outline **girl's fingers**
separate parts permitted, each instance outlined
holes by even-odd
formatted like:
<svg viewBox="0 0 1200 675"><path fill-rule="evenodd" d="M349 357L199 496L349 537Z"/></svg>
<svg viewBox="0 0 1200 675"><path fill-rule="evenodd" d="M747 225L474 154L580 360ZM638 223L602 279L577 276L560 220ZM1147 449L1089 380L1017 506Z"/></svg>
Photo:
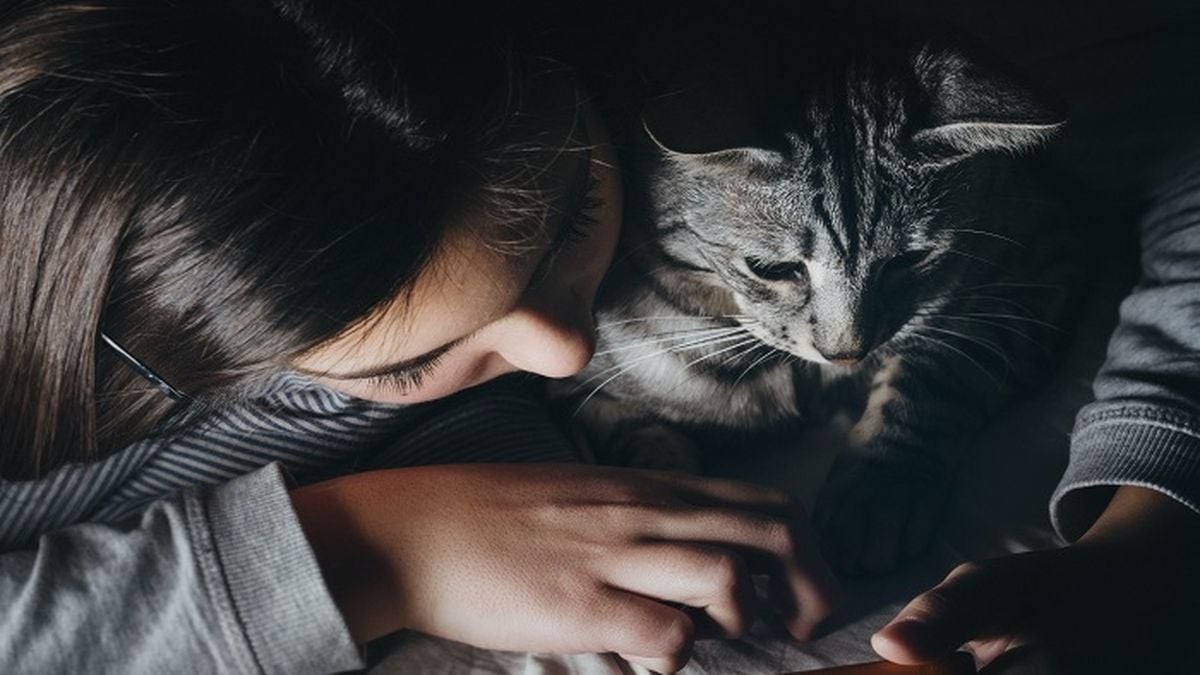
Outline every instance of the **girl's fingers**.
<svg viewBox="0 0 1200 675"><path fill-rule="evenodd" d="M996 659L1009 650L1023 646L1027 642L1018 635L1007 635L997 638L989 638L966 643L968 648L975 658L980 667L993 663Z"/></svg>
<svg viewBox="0 0 1200 675"><path fill-rule="evenodd" d="M786 594L780 601L789 631L799 639L808 639L818 624L832 612L839 594L837 582L822 558L805 519L787 519L754 512L725 509L681 510L663 514L649 534L653 539L705 543L738 551L752 570L769 574L779 581Z"/></svg>
<svg viewBox="0 0 1200 675"><path fill-rule="evenodd" d="M684 502L696 506L722 508L733 508L759 512L785 518L806 517L805 510L798 499L780 489L733 480L706 477L674 472L646 471L641 473L673 488Z"/></svg>
<svg viewBox="0 0 1200 675"><path fill-rule="evenodd" d="M1005 638L1012 623L1038 600L1039 585L1035 580L994 567L994 563L968 563L959 566L939 585L914 599L891 622L871 638L872 645L881 656L897 663L914 664L928 661L953 651L970 641Z"/></svg>
<svg viewBox="0 0 1200 675"><path fill-rule="evenodd" d="M785 597L777 600L781 607L781 616L790 634L799 640L808 640L814 638L820 626L833 612L840 600L840 589L832 573L822 560L819 567L813 564L803 565L790 564L785 565L782 578Z"/></svg>
<svg viewBox="0 0 1200 675"><path fill-rule="evenodd" d="M671 673L683 668L690 658L695 638L695 628L693 622L683 611L646 597L617 589L609 589L597 600L593 615L595 624L591 627L597 644L591 651L617 653L625 659L660 673Z"/></svg>
<svg viewBox="0 0 1200 675"><path fill-rule="evenodd" d="M669 542L649 542L623 554L604 568L608 583L620 589L666 602L680 603L701 611L705 620L697 625L698 632L704 633L707 624L716 628L715 634L701 637L738 637L748 630L752 622L754 594L749 572L743 560L735 552L715 546Z"/></svg>

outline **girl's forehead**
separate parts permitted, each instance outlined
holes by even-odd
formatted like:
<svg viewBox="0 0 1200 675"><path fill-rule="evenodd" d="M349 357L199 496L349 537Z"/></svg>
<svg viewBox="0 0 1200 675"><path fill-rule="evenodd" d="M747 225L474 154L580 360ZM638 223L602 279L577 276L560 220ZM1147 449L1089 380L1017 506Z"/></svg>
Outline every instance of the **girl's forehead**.
<svg viewBox="0 0 1200 675"><path fill-rule="evenodd" d="M296 360L303 370L319 374L363 371L386 362L426 353L462 337L503 316L522 294L522 280L511 262L488 247L465 225L450 230L434 256L409 290L365 320L354 325L333 339Z"/></svg>
<svg viewBox="0 0 1200 675"><path fill-rule="evenodd" d="M424 354L463 337L506 315L520 301L570 204L576 183L587 180L588 134L576 109L555 111L544 119L546 124L532 133L507 182L463 198L448 214L442 240L411 288L370 317L297 360L305 370L313 372L341 372L366 370L382 362Z"/></svg>

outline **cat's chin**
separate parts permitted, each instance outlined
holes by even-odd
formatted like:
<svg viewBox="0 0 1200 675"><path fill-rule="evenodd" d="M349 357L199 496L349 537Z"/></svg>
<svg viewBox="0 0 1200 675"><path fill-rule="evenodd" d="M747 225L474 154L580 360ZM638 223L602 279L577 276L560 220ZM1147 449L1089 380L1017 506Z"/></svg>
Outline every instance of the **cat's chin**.
<svg viewBox="0 0 1200 675"><path fill-rule="evenodd" d="M836 367L837 365L825 358L813 349L809 351L802 352L798 350L792 349L788 352L807 362L817 364L823 366Z"/></svg>

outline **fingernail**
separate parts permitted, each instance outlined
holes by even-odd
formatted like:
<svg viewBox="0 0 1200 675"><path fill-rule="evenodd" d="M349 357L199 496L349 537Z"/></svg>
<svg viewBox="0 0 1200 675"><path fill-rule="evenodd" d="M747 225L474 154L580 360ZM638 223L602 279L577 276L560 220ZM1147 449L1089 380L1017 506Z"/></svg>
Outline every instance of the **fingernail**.
<svg viewBox="0 0 1200 675"><path fill-rule="evenodd" d="M918 618L910 617L896 620L884 627L878 634L887 633L886 639L904 646L915 653L926 654L934 648L934 641L929 625Z"/></svg>

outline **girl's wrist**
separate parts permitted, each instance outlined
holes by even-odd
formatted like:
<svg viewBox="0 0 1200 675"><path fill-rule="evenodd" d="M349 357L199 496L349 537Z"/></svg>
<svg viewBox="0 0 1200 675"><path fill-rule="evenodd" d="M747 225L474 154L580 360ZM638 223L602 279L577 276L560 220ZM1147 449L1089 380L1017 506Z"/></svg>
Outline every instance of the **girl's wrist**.
<svg viewBox="0 0 1200 675"><path fill-rule="evenodd" d="M1169 496L1152 489L1133 485L1119 486L1108 505L1093 525L1076 543L1082 546L1103 546L1118 542L1124 543L1137 542L1148 544L1163 542L1172 545L1200 544L1200 515Z"/></svg>
<svg viewBox="0 0 1200 675"><path fill-rule="evenodd" d="M1200 566L1200 515L1169 496L1152 489L1135 486L1121 486L1115 493L1107 508L1083 537L1072 547L1094 561L1095 573L1099 579L1123 579L1122 583L1131 584L1146 595L1156 597L1171 607L1200 604L1200 577L1194 573Z"/></svg>
<svg viewBox="0 0 1200 675"><path fill-rule="evenodd" d="M343 477L295 489L290 494L294 509L316 558L329 592L345 621L356 644L363 644L401 629L400 612L392 600L397 596L393 588L391 566L374 542L378 533L371 533L358 515L364 507L362 496L371 494L371 490L359 490L376 477L367 473Z"/></svg>

